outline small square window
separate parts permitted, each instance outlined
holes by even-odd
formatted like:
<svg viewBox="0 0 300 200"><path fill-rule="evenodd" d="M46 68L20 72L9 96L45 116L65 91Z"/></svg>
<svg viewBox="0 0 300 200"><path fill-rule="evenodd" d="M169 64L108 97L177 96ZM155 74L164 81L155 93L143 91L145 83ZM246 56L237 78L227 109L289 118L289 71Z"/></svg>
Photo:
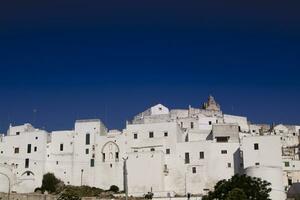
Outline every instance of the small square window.
<svg viewBox="0 0 300 200"><path fill-rule="evenodd" d="M164 132L164 137L168 137L168 132Z"/></svg>
<svg viewBox="0 0 300 200"><path fill-rule="evenodd" d="M288 162L284 162L285 166L285 167L289 167L290 165L290 163Z"/></svg>
<svg viewBox="0 0 300 200"><path fill-rule="evenodd" d="M254 145L254 150L258 150L259 149L259 145L260 144L256 143Z"/></svg>
<svg viewBox="0 0 300 200"><path fill-rule="evenodd" d="M221 150L221 154L227 154L227 150Z"/></svg>
<svg viewBox="0 0 300 200"><path fill-rule="evenodd" d="M212 125L212 121L209 121L209 125Z"/></svg>
<svg viewBox="0 0 300 200"><path fill-rule="evenodd" d="M38 137L35 137L36 140L38 140Z"/></svg>
<svg viewBox="0 0 300 200"><path fill-rule="evenodd" d="M192 173L195 174L196 172L196 167L192 167Z"/></svg>
<svg viewBox="0 0 300 200"><path fill-rule="evenodd" d="M136 133L134 133L134 139L137 139L138 138L138 134Z"/></svg>
<svg viewBox="0 0 300 200"><path fill-rule="evenodd" d="M17 154L19 153L19 148L18 147L14 149L14 153Z"/></svg>
<svg viewBox="0 0 300 200"><path fill-rule="evenodd" d="M58 161L56 161L56 165L58 165Z"/></svg>
<svg viewBox="0 0 300 200"><path fill-rule="evenodd" d="M155 151L155 148L151 148L150 151Z"/></svg>
<svg viewBox="0 0 300 200"><path fill-rule="evenodd" d="M227 167L230 168L231 168L231 163L227 163Z"/></svg>
<svg viewBox="0 0 300 200"><path fill-rule="evenodd" d="M154 132L149 132L149 138L153 138L154 136Z"/></svg>
<svg viewBox="0 0 300 200"><path fill-rule="evenodd" d="M16 132L16 135L20 135L20 132Z"/></svg>
<svg viewBox="0 0 300 200"><path fill-rule="evenodd" d="M258 162L256 162L255 165L258 166L261 164Z"/></svg>
<svg viewBox="0 0 300 200"><path fill-rule="evenodd" d="M170 149L168 149L170 148L166 149L166 154L170 154Z"/></svg>

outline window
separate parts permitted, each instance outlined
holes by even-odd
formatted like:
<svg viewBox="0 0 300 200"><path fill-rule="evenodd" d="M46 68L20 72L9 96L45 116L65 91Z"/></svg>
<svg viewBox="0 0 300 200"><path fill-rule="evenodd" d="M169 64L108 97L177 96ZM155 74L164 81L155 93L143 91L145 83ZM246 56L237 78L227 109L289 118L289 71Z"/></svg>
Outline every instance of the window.
<svg viewBox="0 0 300 200"><path fill-rule="evenodd" d="M259 145L260 144L256 143L254 145L254 150L258 150L259 149Z"/></svg>
<svg viewBox="0 0 300 200"><path fill-rule="evenodd" d="M189 164L190 163L190 159L189 154L187 151L185 154L185 164Z"/></svg>
<svg viewBox="0 0 300 200"><path fill-rule="evenodd" d="M105 153L102 153L102 161L105 162Z"/></svg>
<svg viewBox="0 0 300 200"><path fill-rule="evenodd" d="M60 146L60 151L63 151L63 143L61 143Z"/></svg>
<svg viewBox="0 0 300 200"><path fill-rule="evenodd" d="M153 138L154 136L154 132L149 132L149 138Z"/></svg>
<svg viewBox="0 0 300 200"><path fill-rule="evenodd" d="M31 144L28 144L27 147L27 153L31 153Z"/></svg>
<svg viewBox="0 0 300 200"><path fill-rule="evenodd" d="M26 158L25 161L25 168L29 168L29 158Z"/></svg>
<svg viewBox="0 0 300 200"><path fill-rule="evenodd" d="M17 154L19 153L19 148L18 147L14 149L14 153Z"/></svg>
<svg viewBox="0 0 300 200"><path fill-rule="evenodd" d="M30 172L28 170L26 173L27 176L30 176Z"/></svg>
<svg viewBox="0 0 300 200"><path fill-rule="evenodd" d="M36 140L38 140L38 137L35 137Z"/></svg>
<svg viewBox="0 0 300 200"><path fill-rule="evenodd" d="M194 122L191 122L190 125L191 129L195 128L194 127Z"/></svg>
<svg viewBox="0 0 300 200"><path fill-rule="evenodd" d="M255 165L258 166L261 164L258 162L256 162Z"/></svg>
<svg viewBox="0 0 300 200"><path fill-rule="evenodd" d="M89 154L89 149L86 149L85 152L87 154Z"/></svg>
<svg viewBox="0 0 300 200"><path fill-rule="evenodd" d="M189 135L187 134L186 133L185 142L188 142L189 140Z"/></svg>
<svg viewBox="0 0 300 200"><path fill-rule="evenodd" d="M216 142L221 142L219 143L224 142L228 142L229 138L230 137L216 137Z"/></svg>
<svg viewBox="0 0 300 200"><path fill-rule="evenodd" d="M155 148L151 148L150 151L155 151Z"/></svg>
<svg viewBox="0 0 300 200"><path fill-rule="evenodd" d="M58 161L56 161L56 165L58 165Z"/></svg>
<svg viewBox="0 0 300 200"><path fill-rule="evenodd" d="M227 150L221 150L221 154L227 154Z"/></svg>
<svg viewBox="0 0 300 200"><path fill-rule="evenodd" d="M165 172L168 171L168 167L167 164L164 164L164 170Z"/></svg>
<svg viewBox="0 0 300 200"><path fill-rule="evenodd" d="M209 125L212 125L212 123L213 122L209 121Z"/></svg>
<svg viewBox="0 0 300 200"><path fill-rule="evenodd" d="M288 180L288 185L291 186L292 184L292 179L290 177Z"/></svg>
<svg viewBox="0 0 300 200"><path fill-rule="evenodd" d="M136 133L134 133L134 139L137 139L138 138L138 134Z"/></svg>
<svg viewBox="0 0 300 200"><path fill-rule="evenodd" d="M183 122L180 122L180 125L182 129L183 127Z"/></svg>
<svg viewBox="0 0 300 200"><path fill-rule="evenodd" d="M35 153L37 151L37 147L35 145L34 150Z"/></svg>
<svg viewBox="0 0 300 200"><path fill-rule="evenodd" d="M285 162L284 161L285 167L289 167L290 166L289 162Z"/></svg>
<svg viewBox="0 0 300 200"><path fill-rule="evenodd" d="M119 152L116 152L115 155L115 159L117 163L119 160Z"/></svg>
<svg viewBox="0 0 300 200"><path fill-rule="evenodd" d="M200 155L200 159L204 159L204 152L200 152L199 155Z"/></svg>
<svg viewBox="0 0 300 200"><path fill-rule="evenodd" d="M16 132L16 135L20 135L20 132Z"/></svg>
<svg viewBox="0 0 300 200"><path fill-rule="evenodd" d="M170 149L168 149L170 148L166 149L166 154L170 154Z"/></svg>
<svg viewBox="0 0 300 200"><path fill-rule="evenodd" d="M86 135L86 145L89 145L90 143L90 134L88 132Z"/></svg>
<svg viewBox="0 0 300 200"><path fill-rule="evenodd" d="M192 173L195 174L196 172L196 167L192 167Z"/></svg>
<svg viewBox="0 0 300 200"><path fill-rule="evenodd" d="M231 163L227 163L227 167L230 168L231 168Z"/></svg>
<svg viewBox="0 0 300 200"><path fill-rule="evenodd" d="M95 161L96 160L92 159L90 161L90 166L93 167L94 167L95 163Z"/></svg>
<svg viewBox="0 0 300 200"><path fill-rule="evenodd" d="M164 137L168 137L168 132L164 132Z"/></svg>

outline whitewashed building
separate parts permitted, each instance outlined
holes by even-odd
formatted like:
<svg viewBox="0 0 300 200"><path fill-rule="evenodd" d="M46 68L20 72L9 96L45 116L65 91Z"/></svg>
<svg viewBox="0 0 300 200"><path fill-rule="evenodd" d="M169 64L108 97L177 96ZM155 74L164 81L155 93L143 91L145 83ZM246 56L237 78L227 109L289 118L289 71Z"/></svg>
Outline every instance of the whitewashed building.
<svg viewBox="0 0 300 200"><path fill-rule="evenodd" d="M126 126L122 131L114 130L108 130L100 120L77 120L73 130L56 131L50 132L37 129L29 124L18 126L10 126L6 135L2 134L0 138L0 191L8 191L8 177L10 182L11 191L22 192L32 192L36 188L41 186L43 173L52 172L66 184L75 185L87 185L107 189L112 185L117 185L122 191L124 184L124 164L123 159L127 159L128 181L129 194L135 196L141 196L151 191L157 196L182 195L189 193L199 195L207 193L219 180L226 179L237 173L246 173L253 176L260 176L273 184L275 193L271 193L275 199L283 199L285 189L293 182L300 181L300 165L298 152L299 142L299 126L286 126L282 125L274 126L251 124L246 117L223 114L217 102L210 96L207 102L200 108L174 109L170 110L161 104L156 105L137 115L131 120L126 122ZM271 168L277 168L270 172L270 176L276 175L276 178L263 176L261 172Z"/></svg>

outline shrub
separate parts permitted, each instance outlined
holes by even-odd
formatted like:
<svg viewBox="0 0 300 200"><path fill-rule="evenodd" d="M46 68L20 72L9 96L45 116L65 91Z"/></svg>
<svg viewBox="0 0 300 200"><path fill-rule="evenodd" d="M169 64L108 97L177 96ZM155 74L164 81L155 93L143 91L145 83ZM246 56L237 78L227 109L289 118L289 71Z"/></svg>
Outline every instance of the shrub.
<svg viewBox="0 0 300 200"><path fill-rule="evenodd" d="M57 179L53 173L48 173L43 176L42 185L41 187L42 191L47 191L51 193L55 193L57 191L57 187L62 184L63 184L61 180Z"/></svg>
<svg viewBox="0 0 300 200"><path fill-rule="evenodd" d="M110 186L109 192L110 191L111 191L115 193L119 192L119 187L115 185L114 185Z"/></svg>
<svg viewBox="0 0 300 200"><path fill-rule="evenodd" d="M264 181L259 178L255 178L244 175L234 175L231 179L227 180L222 180L217 183L214 188L214 192L209 192L208 196L204 197L203 200L208 200L217 199L222 200L247 199L253 199L270 200L269 195L271 191L270 185L272 185L266 181Z"/></svg>

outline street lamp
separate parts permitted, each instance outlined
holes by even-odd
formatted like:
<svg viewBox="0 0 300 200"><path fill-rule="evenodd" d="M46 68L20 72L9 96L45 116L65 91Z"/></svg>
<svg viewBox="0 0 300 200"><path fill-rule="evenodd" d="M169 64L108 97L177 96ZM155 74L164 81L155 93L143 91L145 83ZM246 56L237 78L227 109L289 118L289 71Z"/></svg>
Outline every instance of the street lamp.
<svg viewBox="0 0 300 200"><path fill-rule="evenodd" d="M82 185L83 173L83 171L85 170L81 169L81 187Z"/></svg>
<svg viewBox="0 0 300 200"><path fill-rule="evenodd" d="M9 176L1 172L0 173L1 175L5 176L8 180L8 200L10 199L10 189L11 183L10 185L10 180Z"/></svg>

